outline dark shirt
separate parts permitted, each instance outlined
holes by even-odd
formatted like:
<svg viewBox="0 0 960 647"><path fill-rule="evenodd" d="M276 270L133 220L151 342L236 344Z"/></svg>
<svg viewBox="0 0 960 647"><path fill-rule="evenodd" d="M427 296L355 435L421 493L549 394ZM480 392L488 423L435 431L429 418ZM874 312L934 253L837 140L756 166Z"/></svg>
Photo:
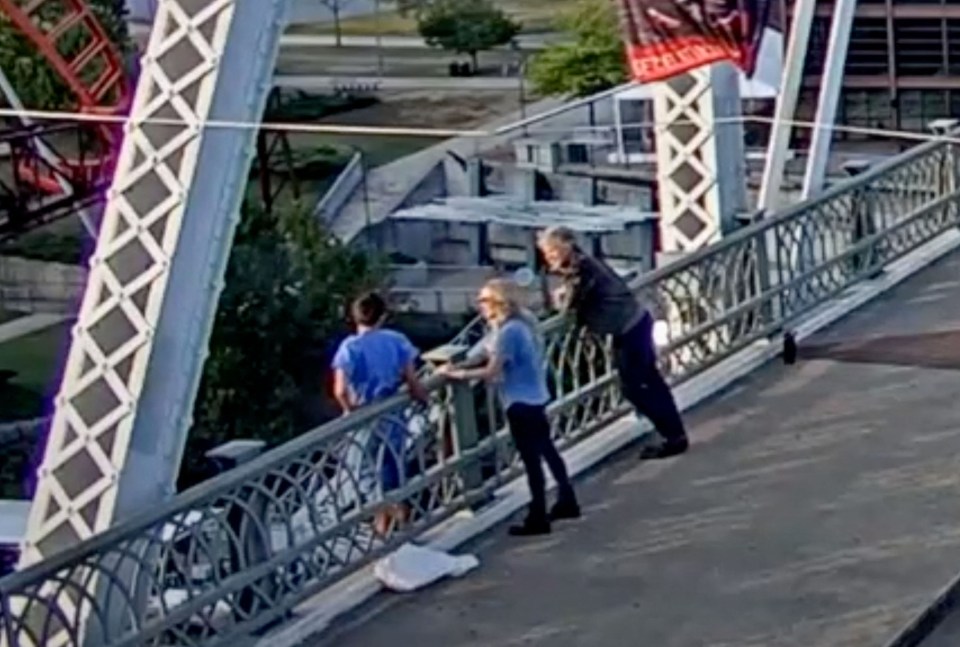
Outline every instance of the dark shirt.
<svg viewBox="0 0 960 647"><path fill-rule="evenodd" d="M568 267L560 272L566 287L566 302L563 309L574 314L578 323L597 335L619 335L626 332L639 322L645 312L626 283L614 270L604 263L576 249Z"/></svg>

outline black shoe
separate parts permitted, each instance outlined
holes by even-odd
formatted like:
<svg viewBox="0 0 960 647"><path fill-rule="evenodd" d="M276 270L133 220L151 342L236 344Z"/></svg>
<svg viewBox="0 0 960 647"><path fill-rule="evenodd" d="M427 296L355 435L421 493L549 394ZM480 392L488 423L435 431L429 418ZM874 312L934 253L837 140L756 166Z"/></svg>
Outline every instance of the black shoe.
<svg viewBox="0 0 960 647"><path fill-rule="evenodd" d="M549 521L535 521L527 518L522 524L511 526L508 531L508 535L519 537L546 535L551 533L551 526Z"/></svg>
<svg viewBox="0 0 960 647"><path fill-rule="evenodd" d="M568 520L579 519L581 515L581 511L579 505L574 501L559 501L550 509L549 516L550 521Z"/></svg>
<svg viewBox="0 0 960 647"><path fill-rule="evenodd" d="M655 460L668 458L685 453L689 447L689 441L685 438L681 440L669 441L657 446L649 446L641 449L640 460Z"/></svg>

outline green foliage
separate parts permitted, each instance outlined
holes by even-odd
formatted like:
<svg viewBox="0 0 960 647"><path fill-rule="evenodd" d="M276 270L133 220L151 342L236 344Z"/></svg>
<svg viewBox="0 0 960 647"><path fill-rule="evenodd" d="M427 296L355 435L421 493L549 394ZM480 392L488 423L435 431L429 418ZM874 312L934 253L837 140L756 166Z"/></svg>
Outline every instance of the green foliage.
<svg viewBox="0 0 960 647"><path fill-rule="evenodd" d="M419 32L428 45L471 56L474 70L478 67L477 56L478 52L508 43L521 31L521 25L511 19L501 10L495 7L490 0L435 0L419 10L417 15Z"/></svg>
<svg viewBox="0 0 960 647"><path fill-rule="evenodd" d="M56 110L74 107L76 103L72 93L59 76L48 64L31 41L20 35L6 15L0 13L0 67L8 76L11 83L25 105L33 109ZM110 38L120 49L122 54L126 54L131 47L124 18L124 0L87 0ZM79 35L68 34L61 45L61 50L65 55L75 54L85 43ZM52 23L57 17L49 17Z"/></svg>
<svg viewBox="0 0 960 647"><path fill-rule="evenodd" d="M194 415L194 427L191 431L180 485L188 485L203 477L204 452L235 437L263 439L271 445L283 442L304 431L301 413L305 400L320 395L325 368L314 355L344 328L344 306L355 293L378 286L383 274L378 260L345 246L322 229L309 211L295 206L272 216L257 210L248 210L239 226L228 267Z"/></svg>
<svg viewBox="0 0 960 647"><path fill-rule="evenodd" d="M614 3L607 0L582 0L577 9L560 21L560 28L574 37L572 42L553 45L535 56L528 67L528 74L537 92L543 95L569 94L576 96L585 96L605 90L627 81L628 71Z"/></svg>
<svg viewBox="0 0 960 647"><path fill-rule="evenodd" d="M81 265L86 259L86 251L85 246L93 246L87 242L90 236L79 230L66 232L49 231L42 229L31 231L0 246L0 254L25 258L34 260L75 265Z"/></svg>

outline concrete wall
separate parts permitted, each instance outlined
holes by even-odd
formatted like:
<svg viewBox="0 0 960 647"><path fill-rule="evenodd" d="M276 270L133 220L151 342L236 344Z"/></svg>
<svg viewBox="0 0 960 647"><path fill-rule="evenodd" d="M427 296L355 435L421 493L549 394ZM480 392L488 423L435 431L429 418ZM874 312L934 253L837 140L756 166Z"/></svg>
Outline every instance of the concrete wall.
<svg viewBox="0 0 960 647"><path fill-rule="evenodd" d="M536 116L536 121L522 126L514 126L522 114L513 114L485 125L484 129L491 132L510 125L510 129L486 138L465 137L450 139L424 150L372 170L368 175L368 200L364 205L357 191L334 218L334 233L347 242L376 239L379 234L364 236L361 232L369 221L376 228L398 209L445 195L473 195L468 174L451 155L452 152L463 161L488 152L505 148L510 149L514 140L536 136L539 131L554 134L558 131L595 126L610 126L613 122L613 101L609 98L600 98L589 103L561 105L557 99L545 99L527 108L527 112ZM438 164L443 170L443 183L436 176ZM430 186L437 189L431 193Z"/></svg>
<svg viewBox="0 0 960 647"><path fill-rule="evenodd" d="M54 313L73 314L81 299L86 285L86 268L70 265L13 257L0 257L0 306L12 310L33 313Z"/></svg>
<svg viewBox="0 0 960 647"><path fill-rule="evenodd" d="M363 181L365 171L362 153L357 152L353 156L334 183L319 201L315 208L314 215L323 222L328 223L336 216L351 197Z"/></svg>
<svg viewBox="0 0 960 647"><path fill-rule="evenodd" d="M470 266L485 264L513 266L530 263L533 251L533 238L531 230L514 226L491 224L487 226L489 258L481 257L482 226L478 224L434 221L396 221L390 220L376 228L378 236L370 242L384 253L399 252L431 265ZM612 257L630 260L635 263L644 264L652 260L653 240L657 221L651 220L630 225L625 231L600 235L603 252ZM585 238L582 242L585 246L591 243Z"/></svg>
<svg viewBox="0 0 960 647"><path fill-rule="evenodd" d="M438 198L447 196L447 174L444 160L440 160L412 187L395 210L399 210L418 205L428 203Z"/></svg>

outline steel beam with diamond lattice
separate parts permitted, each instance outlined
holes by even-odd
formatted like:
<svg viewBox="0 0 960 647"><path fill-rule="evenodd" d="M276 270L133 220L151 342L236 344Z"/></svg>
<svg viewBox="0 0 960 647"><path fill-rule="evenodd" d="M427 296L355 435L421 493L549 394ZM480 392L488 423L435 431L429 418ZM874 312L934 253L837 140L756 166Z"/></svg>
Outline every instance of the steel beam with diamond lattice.
<svg viewBox="0 0 960 647"><path fill-rule="evenodd" d="M117 519L147 510L157 502L172 495L232 238L248 175L256 127L223 127L224 123L258 123L267 97L289 0L161 0L145 55L104 216L55 409L21 557L21 568L41 561L110 527ZM62 610L65 615L85 614L80 591ZM95 592L95 582L85 582L84 591Z"/></svg>
<svg viewBox="0 0 960 647"><path fill-rule="evenodd" d="M669 253L691 252L717 241L730 227L737 213L745 209L744 149L742 127L737 120L741 115L737 74L730 64L723 63L700 68L655 85L654 106L660 213L660 230L663 251Z"/></svg>

